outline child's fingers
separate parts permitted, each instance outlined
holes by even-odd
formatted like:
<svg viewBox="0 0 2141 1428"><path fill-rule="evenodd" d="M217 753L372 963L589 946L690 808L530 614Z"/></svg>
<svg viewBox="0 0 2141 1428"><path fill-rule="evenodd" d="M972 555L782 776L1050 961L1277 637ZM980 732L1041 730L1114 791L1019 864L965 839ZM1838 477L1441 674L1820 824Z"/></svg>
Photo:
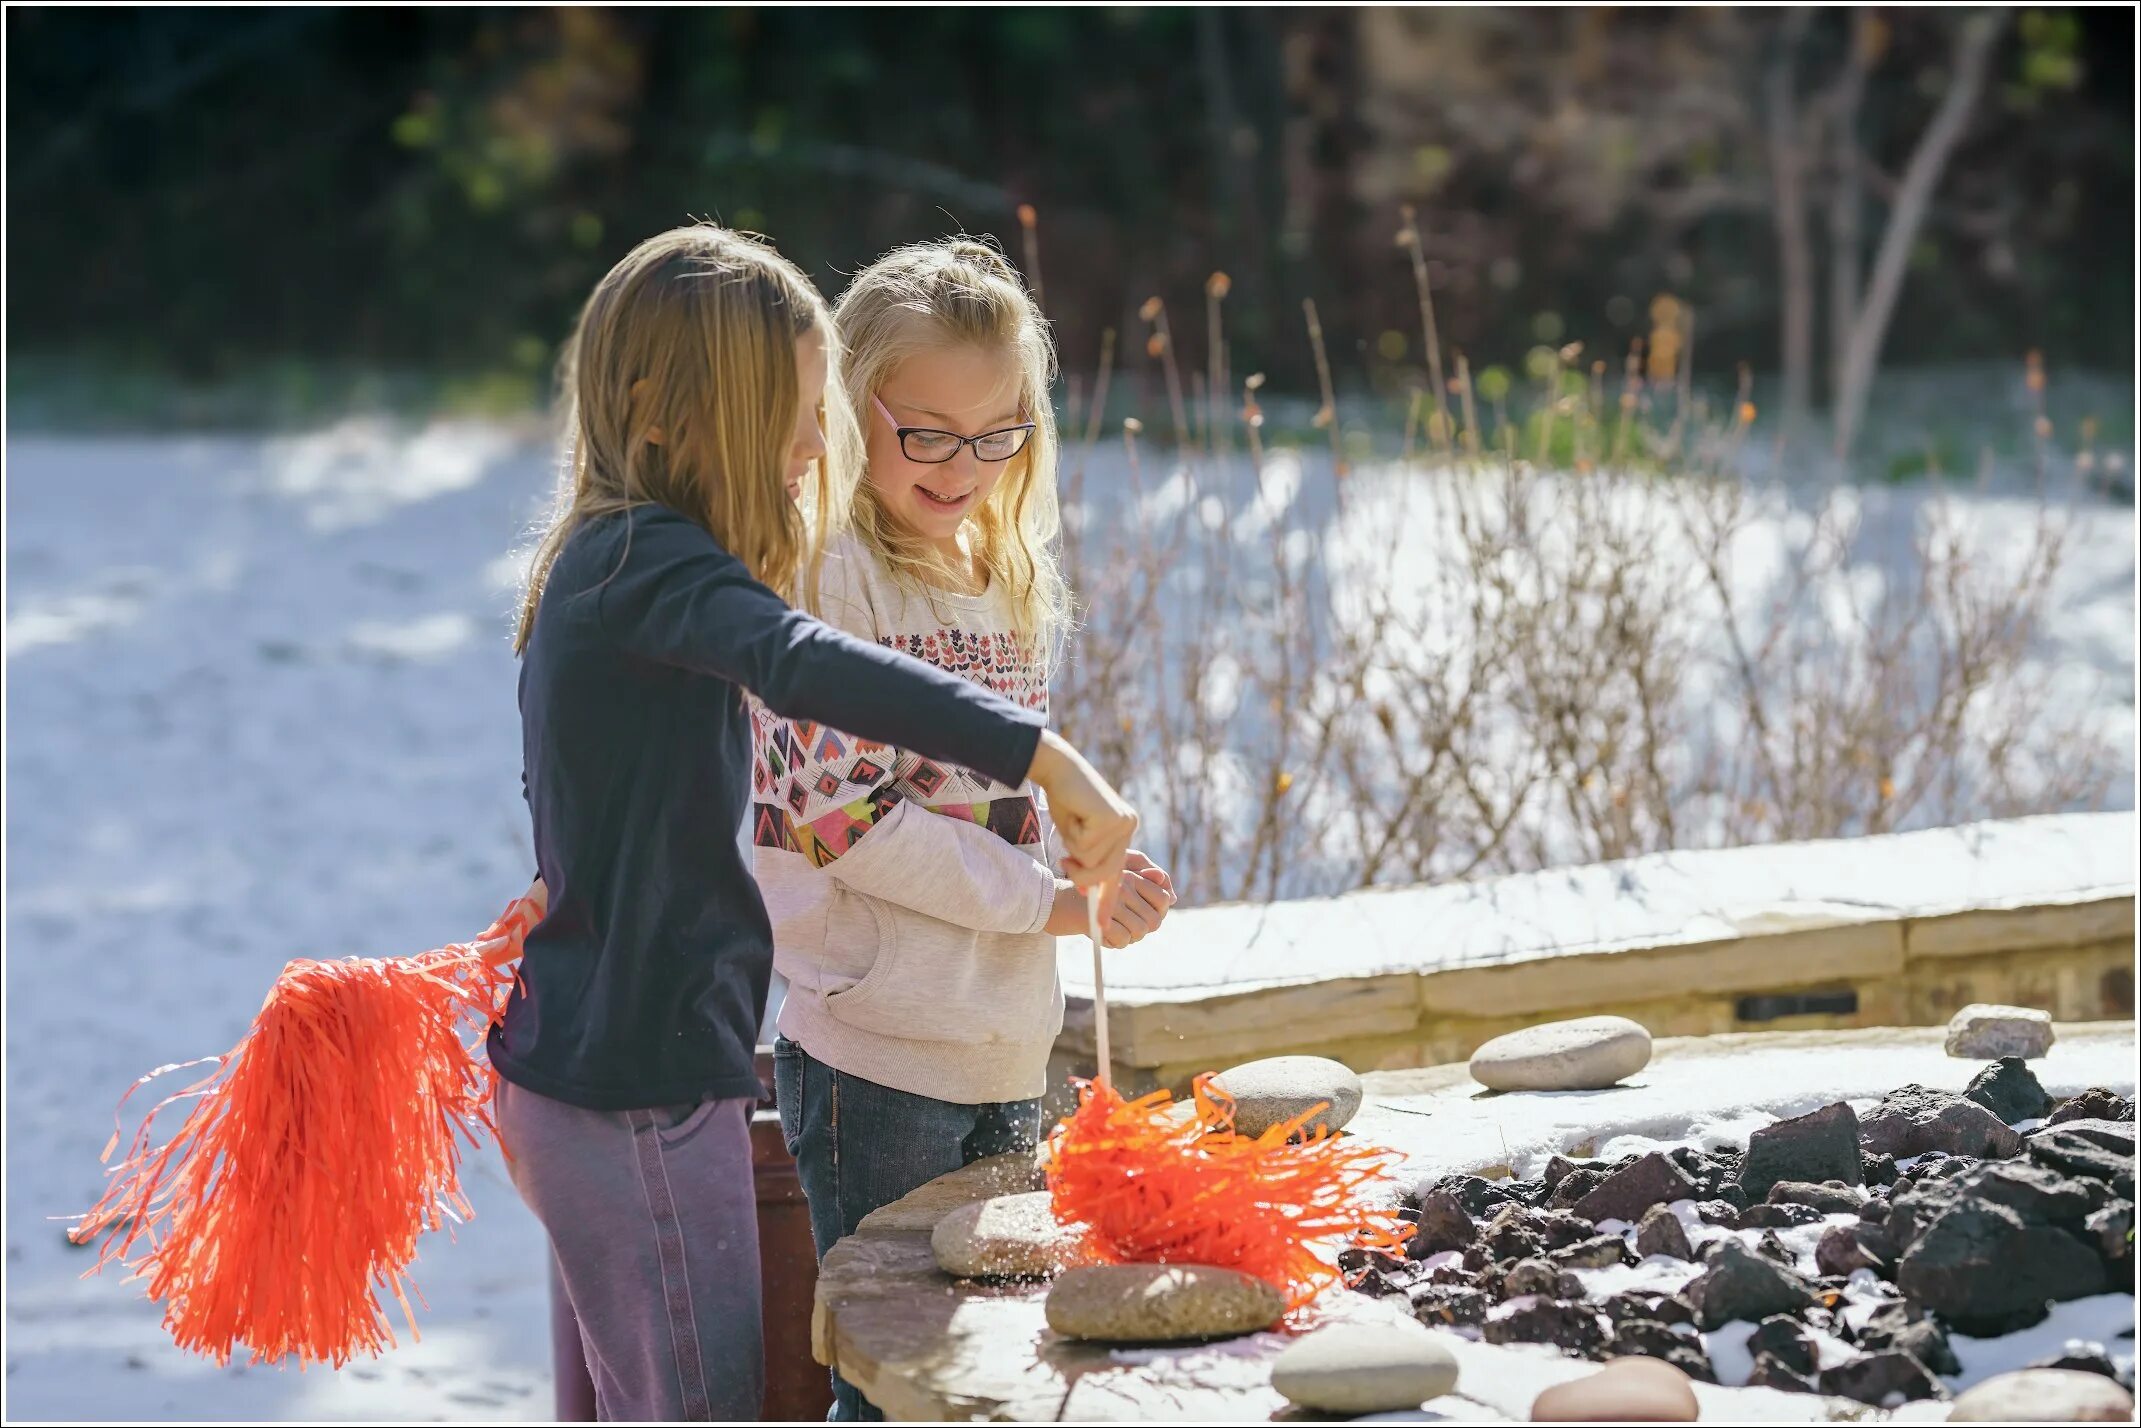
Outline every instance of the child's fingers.
<svg viewBox="0 0 2141 1428"><path fill-rule="evenodd" d="M1164 896L1164 901L1171 906L1177 899L1170 877L1160 868L1133 869L1137 878L1160 891Z"/></svg>

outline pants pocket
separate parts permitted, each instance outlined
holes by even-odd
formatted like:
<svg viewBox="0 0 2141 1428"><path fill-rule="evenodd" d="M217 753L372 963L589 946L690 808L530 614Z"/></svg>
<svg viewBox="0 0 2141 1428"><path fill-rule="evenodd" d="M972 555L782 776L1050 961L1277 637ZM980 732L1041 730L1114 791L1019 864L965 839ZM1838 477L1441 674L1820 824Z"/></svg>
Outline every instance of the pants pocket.
<svg viewBox="0 0 2141 1428"><path fill-rule="evenodd" d="M804 1067L802 1050L784 1037L776 1039L774 1051L774 1074L776 1103L785 1147L792 1157L798 1154L802 1133L804 1110Z"/></svg>
<svg viewBox="0 0 2141 1428"><path fill-rule="evenodd" d="M652 1134L664 1147L677 1148L690 1143L710 1120L721 1104L720 1100L708 1099L694 1104L653 1108L649 1113L651 1120L640 1128L641 1133Z"/></svg>

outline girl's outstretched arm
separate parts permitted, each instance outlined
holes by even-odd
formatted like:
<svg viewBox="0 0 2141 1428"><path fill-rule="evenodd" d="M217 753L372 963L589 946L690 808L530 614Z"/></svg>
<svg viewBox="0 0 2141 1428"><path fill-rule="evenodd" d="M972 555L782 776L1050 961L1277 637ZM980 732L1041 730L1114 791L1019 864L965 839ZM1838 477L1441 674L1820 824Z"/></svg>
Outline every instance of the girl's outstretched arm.
<svg viewBox="0 0 2141 1428"><path fill-rule="evenodd" d="M1000 783L1016 786L1031 778L1048 791L1064 847L1066 875L1082 886L1101 884L1111 902L1137 820L1126 802L1065 740L1041 727L1040 716L965 680L895 651L853 638L786 604L698 525L666 507L649 505L622 516L630 525L616 571L589 592L594 617L611 640L642 657L727 679L754 693L776 715L809 720L975 769Z"/></svg>

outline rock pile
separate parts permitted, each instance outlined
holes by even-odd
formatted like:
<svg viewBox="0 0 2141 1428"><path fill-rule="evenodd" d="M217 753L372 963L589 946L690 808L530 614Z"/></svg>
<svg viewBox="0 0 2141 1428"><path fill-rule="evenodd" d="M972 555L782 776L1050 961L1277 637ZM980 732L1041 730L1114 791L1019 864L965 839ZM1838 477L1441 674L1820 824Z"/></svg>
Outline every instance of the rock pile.
<svg viewBox="0 0 2141 1428"><path fill-rule="evenodd" d="M1608 1161L1554 1157L1536 1178L1495 1181L1450 1174L1410 1187L1403 1204L1418 1228L1407 1259L1350 1249L1340 1259L1358 1293L1403 1297L1419 1323L1474 1333L1492 1343L1544 1343L1597 1362L1636 1355L1661 1361L1700 1381L1718 1378L1702 1335L1733 1323L1751 1324L1752 1383L1881 1403L1949 1396L1940 1376L1961 1373L1947 1336L1996 1337L2041 1323L2054 1302L2134 1288L2134 1106L2102 1088L2054 1105L2018 1053L1987 1066L1964 1095L1905 1085L1860 1114L1842 1102L1757 1130L1743 1153L1676 1148ZM1588 1292L1585 1273L1641 1264L1678 1289ZM2045 1372L2108 1374L2103 1356L2072 1352L2038 1367Z"/></svg>

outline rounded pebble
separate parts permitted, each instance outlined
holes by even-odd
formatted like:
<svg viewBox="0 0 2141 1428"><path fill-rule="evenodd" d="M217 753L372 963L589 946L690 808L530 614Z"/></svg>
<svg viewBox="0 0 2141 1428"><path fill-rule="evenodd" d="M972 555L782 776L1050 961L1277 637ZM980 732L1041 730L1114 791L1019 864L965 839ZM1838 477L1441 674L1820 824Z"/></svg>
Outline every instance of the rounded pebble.
<svg viewBox="0 0 2141 1428"><path fill-rule="evenodd" d="M1279 1290L1262 1279L1234 1270L1205 1266L1134 1264L1078 1267L1064 1272L1051 1286L1044 1307L1049 1327L1064 1337L1114 1343L1158 1343L1230 1338L1272 1326L1284 1312L1284 1299Z"/></svg>
<svg viewBox="0 0 2141 1428"><path fill-rule="evenodd" d="M1700 1410L1687 1374L1653 1357L1629 1356L1612 1360L1596 1373L1550 1387L1539 1394L1532 1405L1531 1420L1537 1422L1697 1422Z"/></svg>
<svg viewBox="0 0 2141 1428"><path fill-rule="evenodd" d="M2132 1395L2114 1380L2097 1373L2060 1369L2026 1369L1986 1379L1955 1397L1948 1422L2132 1422L2136 1414Z"/></svg>
<svg viewBox="0 0 2141 1428"><path fill-rule="evenodd" d="M1438 1335L1415 1324L1336 1324L1306 1335L1283 1350L1271 1364L1272 1387L1296 1406L1315 1412L1349 1416L1412 1409L1453 1390L1459 1375L1458 1359Z"/></svg>
<svg viewBox="0 0 2141 1428"><path fill-rule="evenodd" d="M931 1233L931 1249L939 1268L956 1277L1044 1277L1059 1270L1072 1237L1055 1219L1048 1190L990 1197L955 1209L936 1224Z"/></svg>
<svg viewBox="0 0 2141 1428"><path fill-rule="evenodd" d="M1487 1088L1499 1091L1543 1091L1600 1089L1610 1086L1646 1067L1652 1051L1650 1034L1638 1023L1623 1017L1599 1016L1542 1024L1493 1038L1475 1051L1468 1066L1474 1079Z"/></svg>
<svg viewBox="0 0 2141 1428"><path fill-rule="evenodd" d="M1235 1066L1214 1077L1211 1084L1233 1098L1236 1133L1255 1137L1273 1126L1284 1124L1324 1103L1326 1107L1309 1126L1335 1132L1346 1125L1362 1105L1363 1087L1360 1077L1343 1063L1328 1058L1300 1055L1261 1059Z"/></svg>

